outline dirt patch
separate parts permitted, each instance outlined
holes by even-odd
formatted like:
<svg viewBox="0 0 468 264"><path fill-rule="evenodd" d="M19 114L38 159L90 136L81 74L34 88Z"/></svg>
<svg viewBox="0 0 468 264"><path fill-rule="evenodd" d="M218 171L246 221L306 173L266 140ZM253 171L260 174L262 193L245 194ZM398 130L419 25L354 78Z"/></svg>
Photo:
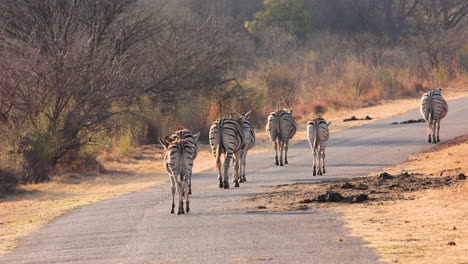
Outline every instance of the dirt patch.
<svg viewBox="0 0 468 264"><path fill-rule="evenodd" d="M423 123L426 121L422 118L418 119L411 119L400 122L395 122L391 123L392 125L399 124L404 124L419 123Z"/></svg>
<svg viewBox="0 0 468 264"><path fill-rule="evenodd" d="M352 118L347 118L342 121L345 122L353 121L364 120L372 120L374 119L369 116L367 116L363 118L357 118L354 116L350 117Z"/></svg>
<svg viewBox="0 0 468 264"><path fill-rule="evenodd" d="M315 208L330 207L330 203L347 203L347 204L364 202L371 203L386 201L405 200L410 200L415 199L422 190L445 188L460 188L466 181L466 176L457 170L453 170L451 175L440 177L436 177L411 173L406 172L398 175L392 175L384 172L377 176L363 177L345 180L307 184L301 184L283 185L276 187L274 191L254 196L245 200L247 202L254 203L259 211L281 211L302 210Z"/></svg>

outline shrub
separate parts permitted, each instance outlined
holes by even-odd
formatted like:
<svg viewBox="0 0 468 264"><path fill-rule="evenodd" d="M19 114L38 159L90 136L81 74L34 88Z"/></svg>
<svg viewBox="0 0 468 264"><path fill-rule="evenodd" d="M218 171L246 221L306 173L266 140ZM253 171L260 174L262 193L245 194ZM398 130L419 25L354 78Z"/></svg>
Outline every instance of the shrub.
<svg viewBox="0 0 468 264"><path fill-rule="evenodd" d="M0 196L6 194L10 193L15 191L19 183L19 182L16 175L12 172L7 170L0 169Z"/></svg>

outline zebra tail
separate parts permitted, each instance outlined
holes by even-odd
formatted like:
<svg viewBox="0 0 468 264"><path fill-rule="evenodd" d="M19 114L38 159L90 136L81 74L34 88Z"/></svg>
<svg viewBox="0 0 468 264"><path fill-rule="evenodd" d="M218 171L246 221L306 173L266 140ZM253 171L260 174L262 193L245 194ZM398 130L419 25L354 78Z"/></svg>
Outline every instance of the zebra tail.
<svg viewBox="0 0 468 264"><path fill-rule="evenodd" d="M223 131L222 131L223 119L221 119L220 122L222 124L218 124L218 143L216 147L216 154L215 158L216 162L215 167L215 171L219 171L219 169L221 165L222 144L223 140L222 139L222 135Z"/></svg>

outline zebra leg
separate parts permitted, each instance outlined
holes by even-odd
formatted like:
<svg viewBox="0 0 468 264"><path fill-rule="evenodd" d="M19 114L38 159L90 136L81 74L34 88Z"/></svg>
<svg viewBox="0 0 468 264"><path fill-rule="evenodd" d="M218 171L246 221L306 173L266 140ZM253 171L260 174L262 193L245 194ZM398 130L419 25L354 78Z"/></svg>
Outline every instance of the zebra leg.
<svg viewBox="0 0 468 264"><path fill-rule="evenodd" d="M317 173L318 175L322 175L322 151L319 145L319 149L317 154L318 164L317 168L318 172Z"/></svg>
<svg viewBox="0 0 468 264"><path fill-rule="evenodd" d="M287 158L288 148L289 140L290 139L286 140L285 151L285 162L283 163L288 164Z"/></svg>
<svg viewBox="0 0 468 264"><path fill-rule="evenodd" d="M280 147L280 166L284 166L283 159L283 155L284 149L285 145L284 147L284 141L281 140Z"/></svg>
<svg viewBox="0 0 468 264"><path fill-rule="evenodd" d="M245 182L246 180L245 173L246 163L247 149L246 147L244 154L243 152L241 163L242 161L241 166L242 164L241 171L241 182Z"/></svg>
<svg viewBox="0 0 468 264"><path fill-rule="evenodd" d="M277 142L275 139L274 143L275 153L275 157L276 163L275 163L277 167L279 165L278 158L278 147L279 147Z"/></svg>
<svg viewBox="0 0 468 264"><path fill-rule="evenodd" d="M221 160L217 161L216 167L218 171L218 176L219 188L223 188L223 180L221 166Z"/></svg>
<svg viewBox="0 0 468 264"><path fill-rule="evenodd" d="M441 120L439 120L441 119L437 120L437 142L440 142L439 134L440 132L440 124Z"/></svg>
<svg viewBox="0 0 468 264"><path fill-rule="evenodd" d="M179 202L178 209L178 215L183 214L184 214L183 201L183 183L179 182L177 182L178 196L179 197L178 204Z"/></svg>
<svg viewBox="0 0 468 264"><path fill-rule="evenodd" d="M428 121L427 132L428 138L428 142L431 143L431 121Z"/></svg>
<svg viewBox="0 0 468 264"><path fill-rule="evenodd" d="M190 189L189 185L190 187L189 180L190 178L186 178L185 185L185 190L186 188L185 193L191 194L190 193ZM186 195L186 212L188 213L190 211L189 202L189 195ZM188 176L187 177L189 177L190 174L191 176L191 173L190 173L186 175Z"/></svg>
<svg viewBox="0 0 468 264"><path fill-rule="evenodd" d="M243 178L244 172L244 162L246 151L246 146L244 146L240 153L240 158L239 165L240 167L239 172L240 174L239 179L240 183L244 182L245 175Z"/></svg>
<svg viewBox="0 0 468 264"><path fill-rule="evenodd" d="M240 176L239 176L240 158L240 154L234 154L234 159L233 178L233 182L235 185L235 187L239 187L239 180Z"/></svg>
<svg viewBox="0 0 468 264"><path fill-rule="evenodd" d="M191 195L192 195L191 184L192 172L190 172L188 178L189 176L188 181L188 194Z"/></svg>
<svg viewBox="0 0 468 264"><path fill-rule="evenodd" d="M318 174L316 173L317 167L317 150L313 148L312 147L313 159L313 176L315 176Z"/></svg>
<svg viewBox="0 0 468 264"><path fill-rule="evenodd" d="M322 171L324 175L326 173L325 168L325 147L323 147L322 154Z"/></svg>
<svg viewBox="0 0 468 264"><path fill-rule="evenodd" d="M437 120L434 120L432 124L432 139L434 144L436 144L437 143L436 138L436 132L437 124Z"/></svg>
<svg viewBox="0 0 468 264"><path fill-rule="evenodd" d="M227 152L226 155L224 163L224 170L223 187L225 189L229 189L228 174L228 172L230 164L233 154L232 152Z"/></svg>
<svg viewBox="0 0 468 264"><path fill-rule="evenodd" d="M174 212L175 204L175 195L176 189L175 182L173 176L171 176L171 185L172 201L172 205L171 214L175 213Z"/></svg>

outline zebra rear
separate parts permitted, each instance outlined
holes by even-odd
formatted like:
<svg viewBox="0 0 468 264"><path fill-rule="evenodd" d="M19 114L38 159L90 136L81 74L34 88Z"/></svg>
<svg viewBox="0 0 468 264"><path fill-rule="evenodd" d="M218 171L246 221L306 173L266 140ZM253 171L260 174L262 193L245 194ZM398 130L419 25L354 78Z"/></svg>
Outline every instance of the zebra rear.
<svg viewBox="0 0 468 264"><path fill-rule="evenodd" d="M423 95L421 99L421 113L423 117L426 121L428 126L427 128L428 140L429 143L433 142L434 143L440 142L439 134L440 130L440 124L441 120L447 115L448 111L448 106L445 100L442 96L441 88L436 91L431 91ZM430 139L432 135L432 140Z"/></svg>
<svg viewBox="0 0 468 264"><path fill-rule="evenodd" d="M172 205L171 213L174 213L175 201L175 193L177 190L178 196L178 215L190 212L188 191L189 183L189 178L192 172L193 162L191 154L193 150L190 143L184 140L165 138L167 139L158 138L165 150L164 159L164 166L171 179ZM186 198L186 209L184 212L184 205L183 201L184 195Z"/></svg>
<svg viewBox="0 0 468 264"><path fill-rule="evenodd" d="M197 143L200 133L200 132L194 135L193 136L192 132L187 129L180 129L176 131L169 137L173 140L179 139L180 140L184 140L186 145L189 147L189 153L186 153L186 157L187 159L191 159L193 162L197 156L198 150ZM190 172L188 181L189 195L191 195L192 194L191 183L192 176Z"/></svg>
<svg viewBox="0 0 468 264"><path fill-rule="evenodd" d="M313 175L321 175L326 173L325 168L325 153L326 143L329 138L329 130L328 128L331 122L327 123L321 116L319 116L307 122L307 131L308 139L311 149L313 153Z"/></svg>
<svg viewBox="0 0 468 264"><path fill-rule="evenodd" d="M212 152L216 159L215 167L218 172L219 187L227 189L229 188L228 177L228 172L231 161L234 155L235 160L238 160L244 143L243 138L243 130L241 124L242 117L238 118L221 118L213 122L212 126L210 128L209 139ZM233 178L236 187L239 187L239 162L235 162ZM224 175L221 170L221 155L225 153L224 168Z"/></svg>
<svg viewBox="0 0 468 264"><path fill-rule="evenodd" d="M281 109L270 113L266 127L266 131L270 139L274 145L275 153L276 165L284 166L284 164L288 164L287 157L288 148L289 140L296 134L297 128L295 121L292 115L293 111L292 110L288 111ZM280 159L278 163L278 147L280 152ZM283 165L283 150L285 154L284 163Z"/></svg>
<svg viewBox="0 0 468 264"><path fill-rule="evenodd" d="M244 136L244 143L241 154L240 161L240 182L245 182L246 180L245 173L246 161L248 150L249 150L255 145L256 139L255 132L251 125L249 120L251 112L252 111L248 111L246 114L242 115L242 124Z"/></svg>

